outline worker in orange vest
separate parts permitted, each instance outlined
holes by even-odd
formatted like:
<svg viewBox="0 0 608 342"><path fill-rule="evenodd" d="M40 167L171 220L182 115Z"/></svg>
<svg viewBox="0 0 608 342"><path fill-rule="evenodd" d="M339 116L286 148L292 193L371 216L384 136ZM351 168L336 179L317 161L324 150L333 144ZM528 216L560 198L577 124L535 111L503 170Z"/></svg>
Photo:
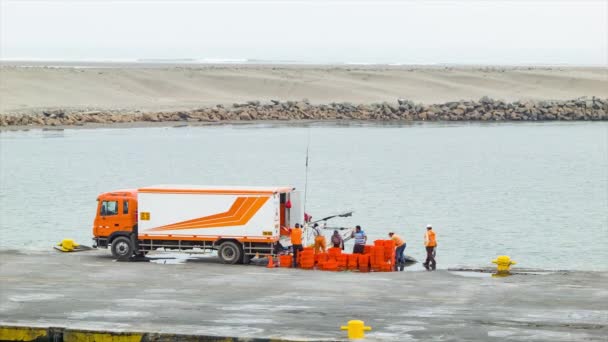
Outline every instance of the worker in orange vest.
<svg viewBox="0 0 608 342"><path fill-rule="evenodd" d="M303 250L302 239L302 230L299 224L297 222L294 227L291 231L290 236L292 245L293 253L293 267L297 269L297 260L298 252L299 252Z"/></svg>
<svg viewBox="0 0 608 342"><path fill-rule="evenodd" d="M435 233L432 229L432 225L428 224L427 227L427 231L425 235L425 244L427 255L426 262L422 265L428 270L436 270L435 251L437 244L436 240Z"/></svg>
<svg viewBox="0 0 608 342"><path fill-rule="evenodd" d="M319 223L314 223L313 228L313 232L315 236L314 253L318 254L320 250L322 253L326 253L326 240L321 228L318 224Z"/></svg>
<svg viewBox="0 0 608 342"><path fill-rule="evenodd" d="M389 232L389 236L395 243L395 257L396 261L395 266L395 271L400 270L398 271L402 271L404 270L405 262L404 251L406 247L406 244L405 240L393 232Z"/></svg>

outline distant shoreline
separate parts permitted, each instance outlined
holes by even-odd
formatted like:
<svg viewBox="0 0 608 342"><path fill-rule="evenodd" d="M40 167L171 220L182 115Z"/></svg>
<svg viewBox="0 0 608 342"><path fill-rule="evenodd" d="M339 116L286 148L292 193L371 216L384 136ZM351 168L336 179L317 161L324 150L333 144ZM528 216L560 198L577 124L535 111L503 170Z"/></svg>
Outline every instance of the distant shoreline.
<svg viewBox="0 0 608 342"><path fill-rule="evenodd" d="M39 114L0 115L0 127L25 126L45 127L70 126L153 123L161 123L165 122L191 124L210 124L244 122L336 121L415 122L455 122L464 121L479 122L536 121L608 121L608 98L582 98L563 101L527 101L505 102L484 97L477 101L458 101L427 105L401 99L394 103L385 102L367 105L346 103L336 103L316 105L306 101L289 101L283 102L275 100L268 103L257 101L250 101L230 106L219 105L191 110L150 112L106 111L70 111L62 109L46 110Z"/></svg>
<svg viewBox="0 0 608 342"><path fill-rule="evenodd" d="M122 68L126 67L133 68L149 68L184 67L203 68L207 67L216 68L245 68L249 67L288 68L345 68L376 69L425 68L429 69L444 68L473 69L496 68L513 70L522 69L564 68L569 69L608 68L608 65L544 64L475 64L441 63L418 64L414 63L390 63L358 62L331 62L325 63L294 61L239 60L222 59L199 61L195 59L183 58L185 59L147 59L103 60L54 60L0 59L0 67L90 67Z"/></svg>
<svg viewBox="0 0 608 342"><path fill-rule="evenodd" d="M320 65L277 64L273 65L241 64L198 64L134 63L130 64L112 63L106 65L89 62L80 67L75 67L67 61L59 67L47 66L48 62L31 61L29 66L10 66L3 60L0 64L0 117L27 115L34 118L46 112L58 111L66 114L96 112L136 116L145 113L170 113L202 111L220 106L227 108L244 103L255 102L262 104L300 102L308 104L309 109L335 104L351 106L397 105L395 100L402 99L424 106L431 106L457 102L474 102L486 97L503 103L557 101L569 101L583 97L605 98L608 87L608 68L587 67L485 66L460 66ZM329 114L318 117L313 113L302 116L278 113L274 119L343 119L338 115ZM366 117L367 109L353 119L385 120L382 116ZM209 121L238 119L218 117ZM414 120L427 120L423 118L408 118Z"/></svg>
<svg viewBox="0 0 608 342"><path fill-rule="evenodd" d="M399 127L430 124L437 125L490 125L513 124L525 124L564 123L590 123L590 121L537 121L533 122L527 121L497 121L493 122L467 121L448 122L442 121L421 121L403 122L359 120L355 121L351 120L327 120L323 121L315 120L290 120L288 121L251 121L247 122L239 121L207 122L191 122L175 121L153 122L140 122L74 125L46 126L37 125L17 126L0 126L0 133L7 132L20 132L39 131L52 133L53 132L62 132L66 130L86 130L109 129L134 129L157 128L173 128L178 129L182 128L203 127L224 127L237 126L242 127L263 125L267 125L275 127L306 127L310 126L321 127L355 127L371 125L373 126L384 125L388 127ZM606 123L606 120L600 122Z"/></svg>

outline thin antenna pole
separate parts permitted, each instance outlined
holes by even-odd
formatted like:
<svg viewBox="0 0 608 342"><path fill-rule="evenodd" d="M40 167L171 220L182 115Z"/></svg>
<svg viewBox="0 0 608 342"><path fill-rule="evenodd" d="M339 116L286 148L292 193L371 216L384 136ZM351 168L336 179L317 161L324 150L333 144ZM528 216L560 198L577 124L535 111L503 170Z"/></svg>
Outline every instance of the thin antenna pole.
<svg viewBox="0 0 608 342"><path fill-rule="evenodd" d="M306 151L305 170L305 177L304 198L304 215L306 215L307 192L308 172L309 160L309 156L310 136L310 127L308 130L308 139Z"/></svg>

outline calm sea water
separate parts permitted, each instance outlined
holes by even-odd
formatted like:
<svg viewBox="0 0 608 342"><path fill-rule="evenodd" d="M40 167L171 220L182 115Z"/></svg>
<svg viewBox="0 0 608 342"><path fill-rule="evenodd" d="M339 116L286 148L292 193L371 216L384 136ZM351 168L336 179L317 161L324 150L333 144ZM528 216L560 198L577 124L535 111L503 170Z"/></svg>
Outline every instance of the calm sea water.
<svg viewBox="0 0 608 342"><path fill-rule="evenodd" d="M385 237L388 231L395 230L407 240L406 254L422 259L424 255L423 236L427 222L434 224L439 245L437 253L438 266L489 266L492 259L501 254L510 255L520 266L552 269L608 270L608 123L454 124L429 123L408 125L359 124L267 125L196 127L157 127L122 129L81 129L58 131L36 130L0 133L0 248L48 249L63 238L69 237L89 245L97 195L101 192L157 184L245 185L292 185L303 190L305 179L305 153L310 136L310 158L307 211L317 218L343 210L355 210L354 217L336 222L347 225L360 224L372 239Z"/></svg>

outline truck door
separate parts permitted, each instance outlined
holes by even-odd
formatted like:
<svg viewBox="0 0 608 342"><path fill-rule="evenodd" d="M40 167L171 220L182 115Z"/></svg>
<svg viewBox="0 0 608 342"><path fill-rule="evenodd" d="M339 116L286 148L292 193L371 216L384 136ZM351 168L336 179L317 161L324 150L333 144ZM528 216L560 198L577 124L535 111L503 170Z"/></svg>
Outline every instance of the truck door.
<svg viewBox="0 0 608 342"><path fill-rule="evenodd" d="M116 231L129 231L133 228L127 224L132 221L131 216L131 212L128 199L123 199L108 198L100 200L99 210L95 224L98 236L108 236Z"/></svg>
<svg viewBox="0 0 608 342"><path fill-rule="evenodd" d="M290 211L289 220L290 227L293 227L297 223L304 224L304 220L303 197L303 193L300 191L294 191L289 194L289 198L291 203L291 207Z"/></svg>

